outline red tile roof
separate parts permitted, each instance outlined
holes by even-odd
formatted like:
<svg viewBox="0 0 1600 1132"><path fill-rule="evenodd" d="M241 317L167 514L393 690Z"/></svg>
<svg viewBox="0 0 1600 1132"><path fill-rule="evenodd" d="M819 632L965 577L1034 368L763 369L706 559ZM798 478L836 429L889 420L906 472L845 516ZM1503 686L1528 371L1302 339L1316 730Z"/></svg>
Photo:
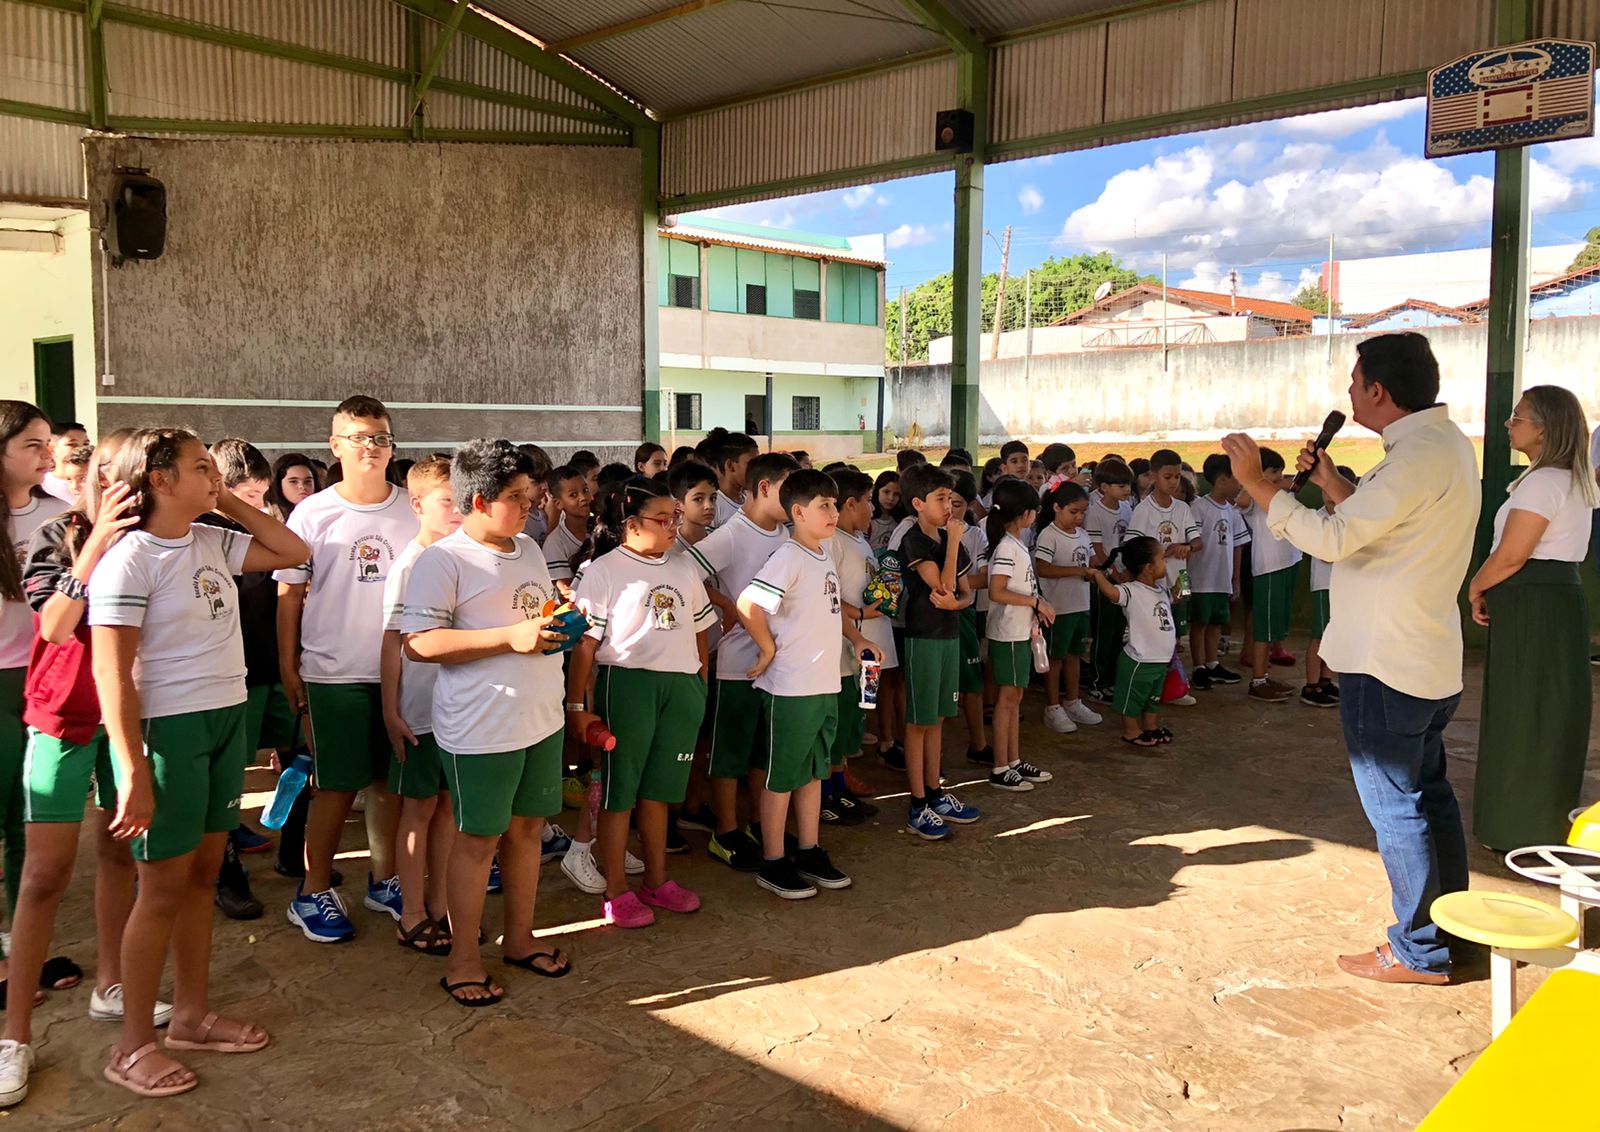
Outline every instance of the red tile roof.
<svg viewBox="0 0 1600 1132"><path fill-rule="evenodd" d="M1477 323L1481 321L1481 315L1474 310L1463 307L1453 307L1413 298L1375 312L1364 314L1347 316L1347 329L1358 330L1403 310L1414 309L1456 319L1463 323Z"/></svg>
<svg viewBox="0 0 1600 1132"><path fill-rule="evenodd" d="M1169 300L1193 307L1209 308L1215 312L1225 314L1242 313L1280 321L1309 324L1318 315L1309 309L1290 303L1241 295L1235 297L1228 294L1182 288L1169 288L1165 291ZM1119 301L1140 293L1156 297L1161 296L1162 288L1154 284L1138 284L1064 317L1052 325L1064 325L1082 321L1094 312L1110 310Z"/></svg>
<svg viewBox="0 0 1600 1132"><path fill-rule="evenodd" d="M1530 287L1530 297L1537 296L1559 288L1572 281L1600 274L1600 262L1584 268L1561 275ZM1486 311L1489 304L1488 297L1464 305L1463 309L1478 312Z"/></svg>

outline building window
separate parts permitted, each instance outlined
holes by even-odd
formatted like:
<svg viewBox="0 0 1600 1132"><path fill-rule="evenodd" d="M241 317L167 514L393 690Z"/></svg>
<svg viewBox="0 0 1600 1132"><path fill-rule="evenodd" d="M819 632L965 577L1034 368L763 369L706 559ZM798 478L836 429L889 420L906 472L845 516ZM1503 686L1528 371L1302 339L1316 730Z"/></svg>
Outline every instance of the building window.
<svg viewBox="0 0 1600 1132"><path fill-rule="evenodd" d="M795 289L793 303L794 317L802 319L821 320L821 297L819 291Z"/></svg>
<svg viewBox="0 0 1600 1132"><path fill-rule="evenodd" d="M793 431L820 431L820 398L815 396L794 396L792 402Z"/></svg>
<svg viewBox="0 0 1600 1132"><path fill-rule="evenodd" d="M764 316L767 312L767 293L765 285L745 284L745 307L746 313Z"/></svg>
<svg viewBox="0 0 1600 1132"><path fill-rule="evenodd" d="M700 305L698 290L699 280L696 276L675 275L670 276L670 305L675 308L698 309Z"/></svg>
<svg viewBox="0 0 1600 1132"><path fill-rule="evenodd" d="M675 393L674 416L674 427L680 430L698 430L702 429L701 418L701 393Z"/></svg>

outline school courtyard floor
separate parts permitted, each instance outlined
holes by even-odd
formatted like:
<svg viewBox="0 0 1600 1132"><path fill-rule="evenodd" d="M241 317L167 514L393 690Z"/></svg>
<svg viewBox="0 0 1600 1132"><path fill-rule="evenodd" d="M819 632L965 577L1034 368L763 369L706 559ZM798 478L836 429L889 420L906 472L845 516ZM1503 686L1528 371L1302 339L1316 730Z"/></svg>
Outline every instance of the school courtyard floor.
<svg viewBox="0 0 1600 1132"><path fill-rule="evenodd" d="M576 960L573 976L554 982L493 966L510 995L502 1007L468 1012L437 988L441 963L397 948L389 924L351 902L362 936L350 946L316 947L283 920L289 882L252 864L268 916L250 925L218 920L213 980L216 1005L267 1026L274 1044L256 1056L189 1055L203 1085L175 1101L141 1101L99 1079L112 1030L85 1018L87 988L55 994L40 1011L33 1095L0 1122L4 1128L451 1130L612 1128L1197 1129L1411 1129L1488 1042L1488 982L1439 989L1372 985L1340 974L1333 956L1376 946L1389 919L1386 880L1349 778L1335 714L1298 705L1256 706L1236 687L1206 694L1200 707L1170 713L1180 741L1151 758L1119 744L1114 723L1070 737L1045 732L1031 698L1024 735L1028 756L1056 772L1053 784L1022 796L965 786L987 816L944 844L924 844L899 831L900 783L883 766L863 762L860 773L885 794L880 824L827 834L827 845L856 880L852 889L789 905L706 858L699 834L676 875L703 894L704 910L636 933L597 927L598 900L575 891L553 864L545 867L538 921ZM1456 786L1469 813L1477 712L1476 676L1449 737ZM55 949L92 961L87 855ZM1473 848L1474 885L1521 889L1485 850ZM353 823L342 868L354 883L365 869ZM957 783L977 778L959 757L946 764Z"/></svg>

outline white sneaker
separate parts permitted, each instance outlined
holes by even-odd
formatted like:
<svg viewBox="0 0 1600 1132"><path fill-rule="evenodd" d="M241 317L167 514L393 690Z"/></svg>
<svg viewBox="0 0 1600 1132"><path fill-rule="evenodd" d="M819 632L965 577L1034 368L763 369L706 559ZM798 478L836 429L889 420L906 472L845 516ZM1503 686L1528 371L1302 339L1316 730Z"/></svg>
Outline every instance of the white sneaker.
<svg viewBox="0 0 1600 1132"><path fill-rule="evenodd" d="M34 1063L34 1056L30 1045L11 1040L0 1040L0 1108L7 1107L20 1103L28 1094L28 1078Z"/></svg>
<svg viewBox="0 0 1600 1132"><path fill-rule="evenodd" d="M1231 653L1233 644L1232 638L1228 636L1222 636L1219 641L1219 648L1218 650L1219 656L1226 656Z"/></svg>
<svg viewBox="0 0 1600 1132"><path fill-rule="evenodd" d="M1198 701L1189 693L1168 702L1174 706L1184 706L1182 707L1194 706Z"/></svg>
<svg viewBox="0 0 1600 1132"><path fill-rule="evenodd" d="M97 1021L120 1023L124 1017L123 985L119 983L111 986L103 997L97 989L92 990L88 1014L90 1018ZM168 1003L156 1001L153 1017L153 1025L159 1028L165 1026L170 1022L174 1007Z"/></svg>
<svg viewBox="0 0 1600 1132"><path fill-rule="evenodd" d="M1076 725L1065 708L1060 705L1051 705L1046 708L1044 714L1044 722L1051 730L1061 733L1070 733L1076 731Z"/></svg>
<svg viewBox="0 0 1600 1132"><path fill-rule="evenodd" d="M606 879L595 862L591 847L575 841L562 859L560 867L573 884L585 892L591 894L599 894L605 892L607 886Z"/></svg>
<svg viewBox="0 0 1600 1132"><path fill-rule="evenodd" d="M645 867L644 863L630 852L625 852L625 873L628 875L640 875L645 871Z"/></svg>
<svg viewBox="0 0 1600 1132"><path fill-rule="evenodd" d="M1065 705L1064 709L1069 718L1077 724L1090 726L1097 725L1103 722L1103 716L1090 709L1083 701L1079 700Z"/></svg>

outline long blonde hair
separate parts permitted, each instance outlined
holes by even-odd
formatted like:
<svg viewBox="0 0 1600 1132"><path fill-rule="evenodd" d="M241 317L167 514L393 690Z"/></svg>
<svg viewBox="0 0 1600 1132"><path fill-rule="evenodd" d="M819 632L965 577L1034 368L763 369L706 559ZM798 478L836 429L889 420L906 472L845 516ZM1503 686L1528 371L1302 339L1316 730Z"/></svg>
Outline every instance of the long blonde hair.
<svg viewBox="0 0 1600 1132"><path fill-rule="evenodd" d="M1522 400L1528 408L1532 422L1543 429L1543 445L1538 457L1512 486L1534 470L1547 467L1570 471L1574 479L1574 488L1590 508L1600 506L1600 491L1590 457L1590 440L1588 424L1581 403L1571 391L1554 385L1539 385L1524 390Z"/></svg>

